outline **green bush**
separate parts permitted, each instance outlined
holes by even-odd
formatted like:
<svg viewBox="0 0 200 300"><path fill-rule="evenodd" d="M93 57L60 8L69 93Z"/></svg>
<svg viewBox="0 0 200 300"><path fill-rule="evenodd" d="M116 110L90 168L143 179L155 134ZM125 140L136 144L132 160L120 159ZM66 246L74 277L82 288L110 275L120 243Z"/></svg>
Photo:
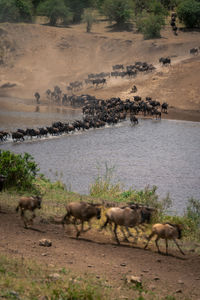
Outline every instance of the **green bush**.
<svg viewBox="0 0 200 300"><path fill-rule="evenodd" d="M23 21L24 22L30 22L32 19L32 13L33 7L31 1L27 0L0 0L0 22L19 22Z"/></svg>
<svg viewBox="0 0 200 300"><path fill-rule="evenodd" d="M45 0L45 1L40 3L37 9L37 13L40 15L47 16L49 19L49 24L52 26L54 26L59 22L57 21L61 21L66 24L70 21L72 15L71 14L68 7L65 4L64 0Z"/></svg>
<svg viewBox="0 0 200 300"><path fill-rule="evenodd" d="M102 10L104 14L108 17L111 22L114 21L115 21L118 26L121 26L128 22L132 19L133 13L133 1L127 0L105 0L102 6Z"/></svg>
<svg viewBox="0 0 200 300"><path fill-rule="evenodd" d="M198 2L194 0L185 0L178 5L177 10L177 14L179 19L186 27L191 28L200 27L200 2Z"/></svg>
<svg viewBox="0 0 200 300"><path fill-rule="evenodd" d="M34 187L34 180L39 170L36 163L34 162L33 158L30 154L26 153L23 155L19 154L15 154L9 151L1 151L0 154L0 174L6 176L5 186L8 188L13 187L19 190L26 190L33 189Z"/></svg>
<svg viewBox="0 0 200 300"><path fill-rule="evenodd" d="M160 33L161 30L165 23L164 15L161 14L155 15L152 13L150 14L143 14L138 17L136 23L139 33L140 31L143 35L145 40L146 39L158 38L161 36Z"/></svg>

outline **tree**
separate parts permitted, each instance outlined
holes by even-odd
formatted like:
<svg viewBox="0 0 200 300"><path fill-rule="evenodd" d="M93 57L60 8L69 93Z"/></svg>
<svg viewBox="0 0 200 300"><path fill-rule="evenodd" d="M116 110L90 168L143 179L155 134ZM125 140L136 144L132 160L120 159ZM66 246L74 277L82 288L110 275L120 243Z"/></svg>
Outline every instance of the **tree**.
<svg viewBox="0 0 200 300"><path fill-rule="evenodd" d="M143 13L143 14L139 16L136 22L138 30L139 31L144 35L144 39L159 38L161 29L165 24L164 16L162 15L154 15L153 13L147 14L148 13Z"/></svg>
<svg viewBox="0 0 200 300"><path fill-rule="evenodd" d="M110 21L115 21L118 26L121 26L128 22L132 19L133 14L133 10L134 6L133 5L133 1L129 0L105 0L103 4L102 9L103 13L108 17Z"/></svg>
<svg viewBox="0 0 200 300"><path fill-rule="evenodd" d="M66 24L70 20L71 16L71 14L69 8L65 6L64 0L45 0L45 1L40 3L37 9L37 12L39 15L43 15L48 17L49 19L49 23L51 26L55 26L59 20L60 20Z"/></svg>
<svg viewBox="0 0 200 300"><path fill-rule="evenodd" d="M27 0L0 0L0 22L22 22L20 21L26 22L30 22L32 19L32 15L33 7L31 1Z"/></svg>
<svg viewBox="0 0 200 300"><path fill-rule="evenodd" d="M81 21L83 13L84 13L84 9L88 8L92 8L97 6L96 0L63 0L65 1L65 5L70 8L71 11L73 15L72 19L73 23L79 23Z"/></svg>
<svg viewBox="0 0 200 300"><path fill-rule="evenodd" d="M85 9L82 17L82 21L86 23L86 30L88 33L92 31L91 30L93 23L97 21L97 18L96 13L93 9L89 8L87 9Z"/></svg>
<svg viewBox="0 0 200 300"><path fill-rule="evenodd" d="M200 2L198 2L194 0L185 0L178 5L177 10L177 14L180 21L185 24L186 27L191 28L200 27Z"/></svg>

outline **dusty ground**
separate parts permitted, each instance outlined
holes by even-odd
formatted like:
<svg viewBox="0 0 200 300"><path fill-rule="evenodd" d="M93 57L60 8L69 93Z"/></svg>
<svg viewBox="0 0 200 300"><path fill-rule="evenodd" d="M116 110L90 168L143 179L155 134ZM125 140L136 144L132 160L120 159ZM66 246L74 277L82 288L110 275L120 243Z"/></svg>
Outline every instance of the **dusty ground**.
<svg viewBox="0 0 200 300"><path fill-rule="evenodd" d="M200 121L200 87L199 83L200 75L200 55L192 56L189 53L190 48L200 46L200 32L179 32L178 36L173 35L169 26L163 31L161 39L149 40L144 41L142 35L135 32L114 32L107 22L103 21L93 26L91 34L85 33L85 25L77 25L66 28L54 28L37 24L0 24L1 41L0 46L4 54L4 63L0 67L0 96L6 96L6 98L0 97L0 107L6 111L13 111L15 108L9 97L17 97L25 101L19 103L18 110L26 112L26 105L34 103L34 94L37 90L42 96L41 106L45 104L45 92L48 88L52 89L56 84L66 93L66 86L72 81L85 79L90 72L94 73L111 71L114 64L130 65L137 61L144 61L156 65L156 70L149 74L142 74L131 80L125 79L118 80L110 78L106 87L97 89L85 87L79 93L87 93L105 99L118 96L123 99L132 98L133 94L130 93L132 86L136 85L138 89L137 95L144 97L149 96L162 103L167 102L170 107L170 112L167 118ZM168 67L163 67L158 64L159 57L171 57L172 65ZM7 83L16 85L8 88L1 88Z"/></svg>
<svg viewBox="0 0 200 300"><path fill-rule="evenodd" d="M45 265L51 265L56 269L64 268L69 269L76 273L82 274L89 273L102 280L109 286L112 286L113 292L112 296L116 299L132 299L135 292L128 287L124 280L127 275L140 276L142 279L143 289L153 292L158 298L152 295L150 299L165 299L166 296L172 295L177 299L200 299L200 255L188 251L183 248L186 253L185 257L175 248L170 245L169 252L169 256L158 254L153 244L151 244L148 250L143 250L143 245L141 241L136 245L122 243L122 246L117 246L109 231L105 233L93 229L89 232L84 234L77 241L75 238L75 233L72 225L63 231L61 225L47 224L41 224L38 217L31 229L24 229L19 216L11 212L4 214L0 214L0 251L15 257L28 259L29 258ZM39 246L39 240L46 237L52 241L52 247L46 248Z"/></svg>

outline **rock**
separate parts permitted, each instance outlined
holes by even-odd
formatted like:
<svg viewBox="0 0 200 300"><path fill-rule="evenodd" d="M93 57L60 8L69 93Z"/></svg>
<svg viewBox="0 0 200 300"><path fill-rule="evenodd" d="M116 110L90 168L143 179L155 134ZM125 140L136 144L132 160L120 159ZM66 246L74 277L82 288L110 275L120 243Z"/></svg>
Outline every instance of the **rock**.
<svg viewBox="0 0 200 300"><path fill-rule="evenodd" d="M127 275L126 277L126 281L128 284L132 283L140 285L142 285L142 281L141 277L132 275Z"/></svg>
<svg viewBox="0 0 200 300"><path fill-rule="evenodd" d="M154 277L155 282L156 281L160 280L160 278L158 277Z"/></svg>
<svg viewBox="0 0 200 300"><path fill-rule="evenodd" d="M43 256L47 256L49 254L45 253L40 254Z"/></svg>
<svg viewBox="0 0 200 300"><path fill-rule="evenodd" d="M48 247L52 246L52 244L51 240L47 239L42 239L40 240L39 241L39 245L41 246Z"/></svg>
<svg viewBox="0 0 200 300"><path fill-rule="evenodd" d="M54 274L50 274L49 277L51 280L55 281L61 279L61 275L57 273L52 273Z"/></svg>
<svg viewBox="0 0 200 300"><path fill-rule="evenodd" d="M180 284L184 284L184 282L182 280L178 280L179 285Z"/></svg>
<svg viewBox="0 0 200 300"><path fill-rule="evenodd" d="M182 291L183 290L180 289L176 290L175 294L176 293L182 293Z"/></svg>
<svg viewBox="0 0 200 300"><path fill-rule="evenodd" d="M119 265L125 267L127 265L124 263L122 263Z"/></svg>

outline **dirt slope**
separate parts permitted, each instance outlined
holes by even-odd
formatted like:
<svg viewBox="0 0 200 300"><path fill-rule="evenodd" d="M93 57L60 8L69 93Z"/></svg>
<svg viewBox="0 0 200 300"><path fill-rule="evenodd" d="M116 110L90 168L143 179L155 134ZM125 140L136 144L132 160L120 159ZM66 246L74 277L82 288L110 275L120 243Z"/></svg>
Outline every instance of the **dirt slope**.
<svg viewBox="0 0 200 300"><path fill-rule="evenodd" d="M12 96L27 99L26 101L33 100L33 95L37 90L43 95L48 88L52 89L55 85L59 85L64 93L69 82L76 80L84 80L89 73L107 72L112 70L112 65L120 63L126 65L132 64L137 61L144 61L154 64L157 69L153 74L142 74L131 80L109 80L105 89L86 88L79 93L89 93L105 99L118 96L124 99L134 96L129 92L134 83L138 89L137 94L144 97L149 96L162 102L166 101L172 107L172 119L174 108L181 110L184 115L186 109L192 119L200 122L200 87L199 83L200 75L200 55L191 57L189 53L190 48L200 46L200 32L179 32L178 36L174 36L169 25L162 33L162 39L144 40L140 34L133 32L114 32L104 20L93 27L91 35L85 32L85 25L77 25L66 28L54 28L37 24L1 24L0 33L5 52L5 63L0 66L0 86L6 83L17 84L11 88L0 88L0 95ZM160 67L157 60L162 56L171 56L172 67Z"/></svg>
<svg viewBox="0 0 200 300"><path fill-rule="evenodd" d="M144 288L154 293L161 299L170 295L174 295L176 299L200 299L200 256L196 254L186 251L186 255L182 256L177 249L169 247L170 255L168 256L158 254L155 249L154 245L151 245L149 250L143 250L143 245L141 242L136 245L130 244L124 244L117 246L110 233L99 233L94 228L89 232L82 235L79 240L74 239L75 233L72 227L63 231L61 225L45 224L40 224L38 217L32 229L27 230L23 229L20 217L11 212L4 214L0 214L0 251L15 257L35 260L40 263L47 265L53 265L57 270L61 268L71 269L78 274L90 273L104 281L113 288L113 298L118 299L133 299L135 291L128 288L124 281L125 275L130 275L141 276ZM38 246L40 238L47 238L52 240L52 247L48 248ZM146 297L145 299L154 299Z"/></svg>

